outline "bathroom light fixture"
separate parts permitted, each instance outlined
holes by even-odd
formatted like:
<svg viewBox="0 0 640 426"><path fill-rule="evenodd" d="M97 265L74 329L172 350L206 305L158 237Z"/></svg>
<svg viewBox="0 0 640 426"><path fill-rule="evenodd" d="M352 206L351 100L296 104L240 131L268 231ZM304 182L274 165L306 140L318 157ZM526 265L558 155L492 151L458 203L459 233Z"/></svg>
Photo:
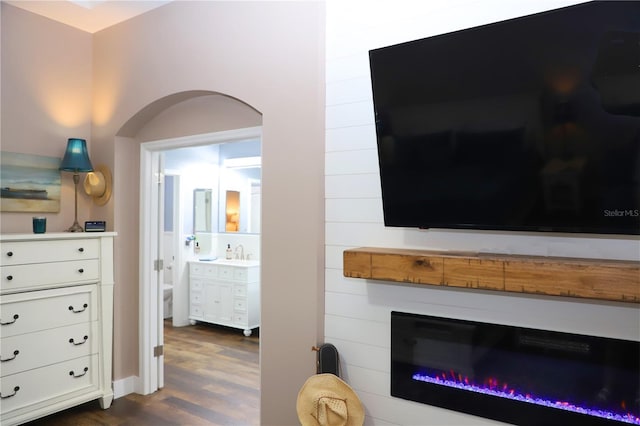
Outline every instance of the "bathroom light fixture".
<svg viewBox="0 0 640 426"><path fill-rule="evenodd" d="M87 195L91 196L95 204L101 206L106 204L110 199L112 191L112 176L109 168L105 165L97 165L93 172L89 172L85 177L83 184L85 192Z"/></svg>
<svg viewBox="0 0 640 426"><path fill-rule="evenodd" d="M73 178L75 194L75 213L73 225L66 230L69 232L83 232L83 228L79 224L77 218L77 200L79 177L79 172L89 172L93 171L93 167L90 161L87 150L85 139L73 138L68 138L67 147L61 164L59 168L62 171L73 172Z"/></svg>

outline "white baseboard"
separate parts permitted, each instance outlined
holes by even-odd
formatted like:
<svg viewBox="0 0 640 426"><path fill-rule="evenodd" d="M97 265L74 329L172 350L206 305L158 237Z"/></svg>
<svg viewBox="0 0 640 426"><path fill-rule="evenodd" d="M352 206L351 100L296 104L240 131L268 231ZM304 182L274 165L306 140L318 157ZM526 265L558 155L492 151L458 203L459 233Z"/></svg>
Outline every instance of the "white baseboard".
<svg viewBox="0 0 640 426"><path fill-rule="evenodd" d="M136 376L130 376L123 379L117 380L113 382L114 398L119 398L127 395L133 393L138 393L140 378Z"/></svg>

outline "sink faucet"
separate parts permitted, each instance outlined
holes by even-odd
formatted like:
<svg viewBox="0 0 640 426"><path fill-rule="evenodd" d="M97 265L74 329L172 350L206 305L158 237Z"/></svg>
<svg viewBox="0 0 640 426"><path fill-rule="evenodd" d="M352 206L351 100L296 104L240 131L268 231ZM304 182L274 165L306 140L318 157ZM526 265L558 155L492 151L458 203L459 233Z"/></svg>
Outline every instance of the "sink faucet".
<svg viewBox="0 0 640 426"><path fill-rule="evenodd" d="M244 248L241 244L235 247L235 258L241 260L245 260L244 249ZM238 250L240 250L240 255L238 255Z"/></svg>

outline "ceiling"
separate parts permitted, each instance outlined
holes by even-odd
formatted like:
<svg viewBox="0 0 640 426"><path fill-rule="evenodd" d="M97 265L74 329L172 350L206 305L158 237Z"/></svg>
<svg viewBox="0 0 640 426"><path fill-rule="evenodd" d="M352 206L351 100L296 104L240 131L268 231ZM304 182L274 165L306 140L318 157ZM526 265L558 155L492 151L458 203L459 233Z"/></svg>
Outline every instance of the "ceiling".
<svg viewBox="0 0 640 426"><path fill-rule="evenodd" d="M82 1L60 0L50 0L46 1L36 0L1 0L4 2L31 12L91 33L96 32L171 2L173 0L86 0Z"/></svg>

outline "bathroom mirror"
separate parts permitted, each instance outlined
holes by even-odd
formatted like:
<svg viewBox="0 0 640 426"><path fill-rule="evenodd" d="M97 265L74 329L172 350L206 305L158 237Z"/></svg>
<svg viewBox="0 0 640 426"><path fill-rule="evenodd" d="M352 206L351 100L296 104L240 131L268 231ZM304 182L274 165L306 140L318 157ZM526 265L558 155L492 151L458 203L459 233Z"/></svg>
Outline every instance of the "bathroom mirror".
<svg viewBox="0 0 640 426"><path fill-rule="evenodd" d="M199 188L194 190L193 202L194 222L194 233L199 232L212 232L212 189Z"/></svg>
<svg viewBox="0 0 640 426"><path fill-rule="evenodd" d="M240 192L238 191L226 190L226 196L225 207L226 215L225 232L238 232L240 228Z"/></svg>
<svg viewBox="0 0 640 426"><path fill-rule="evenodd" d="M224 166L221 170L220 180L219 216L218 232L249 233L260 233L261 201L261 167L228 168Z"/></svg>

